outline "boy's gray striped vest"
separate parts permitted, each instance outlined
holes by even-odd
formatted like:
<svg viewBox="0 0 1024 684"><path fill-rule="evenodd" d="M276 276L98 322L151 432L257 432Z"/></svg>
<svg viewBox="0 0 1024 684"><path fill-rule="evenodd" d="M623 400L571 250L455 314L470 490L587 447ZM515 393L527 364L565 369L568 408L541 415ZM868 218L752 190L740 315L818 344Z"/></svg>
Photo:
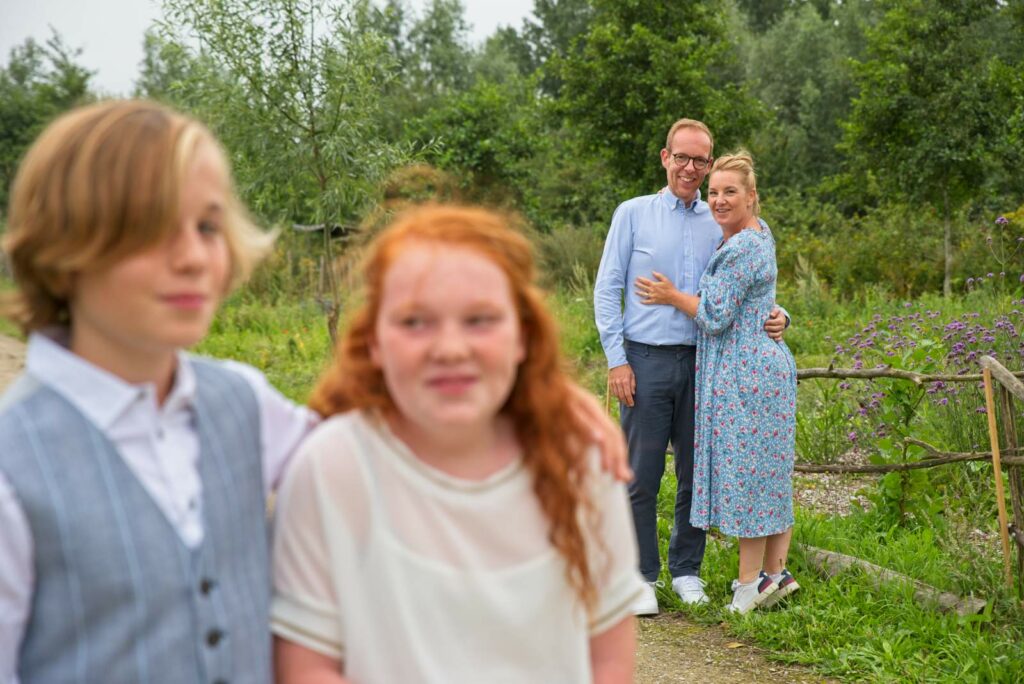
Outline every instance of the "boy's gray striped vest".
<svg viewBox="0 0 1024 684"><path fill-rule="evenodd" d="M210 361L193 359L197 380L196 423L201 445L200 469L205 536L199 548L190 551L110 443L83 415L52 389L22 379L19 398L0 412L0 470L11 484L25 512L33 539L35 584L31 613L20 651L18 672L22 684L120 684L151 682L191 684L225 681L262 684L270 681L269 572L258 407L250 386L241 376Z"/></svg>

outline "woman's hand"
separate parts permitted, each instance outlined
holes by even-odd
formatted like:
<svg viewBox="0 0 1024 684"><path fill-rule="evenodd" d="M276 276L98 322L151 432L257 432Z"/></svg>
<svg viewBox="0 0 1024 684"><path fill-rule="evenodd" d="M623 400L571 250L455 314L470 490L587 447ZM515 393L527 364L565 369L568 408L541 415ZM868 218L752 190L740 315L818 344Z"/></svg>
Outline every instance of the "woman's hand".
<svg viewBox="0 0 1024 684"><path fill-rule="evenodd" d="M678 290L668 278L657 272L652 272L653 280L638 276L635 282L636 293L643 304L652 305L658 304L673 306L692 318L696 316L700 300L699 296L685 293Z"/></svg>
<svg viewBox="0 0 1024 684"><path fill-rule="evenodd" d="M789 322L786 316L782 312L779 307L775 306L772 310L769 317L764 324L764 330L772 340L778 342L783 340L785 330Z"/></svg>
<svg viewBox="0 0 1024 684"><path fill-rule="evenodd" d="M676 306L679 292L672 282L662 274L652 271L653 280L642 277L638 277L635 282L636 293L644 304L659 304Z"/></svg>

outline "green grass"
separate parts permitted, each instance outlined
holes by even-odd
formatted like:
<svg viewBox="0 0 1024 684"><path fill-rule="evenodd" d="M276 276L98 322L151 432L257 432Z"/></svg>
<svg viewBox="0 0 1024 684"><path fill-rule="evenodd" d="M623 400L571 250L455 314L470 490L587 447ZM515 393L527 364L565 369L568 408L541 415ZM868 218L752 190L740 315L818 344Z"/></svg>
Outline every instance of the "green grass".
<svg viewBox="0 0 1024 684"><path fill-rule="evenodd" d="M663 608L684 612L692 619L705 624L724 624L729 631L764 647L769 657L785 662L806 664L823 674L847 681L892 682L1016 682L1024 668L1024 611L1003 586L999 557L993 554L965 558L955 540L925 529L911 530L891 529L880 532L870 513L860 513L844 518L830 518L799 509L788 567L801 584L801 591L769 610L738 617L723 610L731 597L729 586L736 573L738 554L735 540L710 534L702 572L710 599L708 607L684 607L671 590L666 570L659 596ZM856 569L828 579L812 567L797 543L850 554L960 595L974 594L990 601L983 615L962 618L916 603L910 586L898 583L876 587L871 577ZM676 481L667 474L659 498L659 526L663 557L666 551Z"/></svg>
<svg viewBox="0 0 1024 684"><path fill-rule="evenodd" d="M279 303L270 307L237 295L224 305L214 321L208 336L196 349L198 353L245 362L261 370L284 395L297 402L304 403L317 378L330 360L330 343L324 316L314 303Z"/></svg>
<svg viewBox="0 0 1024 684"><path fill-rule="evenodd" d="M0 334L21 339L22 336L20 331L17 326L8 320L0 317Z"/></svg>

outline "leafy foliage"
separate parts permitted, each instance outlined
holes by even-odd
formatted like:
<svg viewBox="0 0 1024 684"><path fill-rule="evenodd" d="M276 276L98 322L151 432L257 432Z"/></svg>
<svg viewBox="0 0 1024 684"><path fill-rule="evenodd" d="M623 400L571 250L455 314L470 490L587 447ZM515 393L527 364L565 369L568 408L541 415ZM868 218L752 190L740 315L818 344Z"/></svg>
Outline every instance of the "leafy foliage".
<svg viewBox="0 0 1024 684"><path fill-rule="evenodd" d="M844 2L823 15L810 3L804 3L790 11L780 14L765 32L752 38L746 63L748 79L756 96L766 105L771 118L757 131L753 145L759 164L759 186L766 189L788 187L813 188L823 179L840 173L842 159L834 150L842 136L841 122L849 116L852 98L858 93L849 64L851 59L860 57L863 50L863 30L871 21L872 4Z"/></svg>
<svg viewBox="0 0 1024 684"><path fill-rule="evenodd" d="M11 50L7 63L0 68L0 207L6 206L8 193L22 155L39 132L56 116L76 105L84 103L93 97L89 89L90 72L74 61L81 52L68 46L58 34L53 33L43 46L30 38Z"/></svg>
<svg viewBox="0 0 1024 684"><path fill-rule="evenodd" d="M209 121L233 155L234 166L247 200L258 213L273 219L289 218L300 223L353 223L375 198L379 181L405 157L401 148L380 136L381 86L394 77L384 36L368 28L371 8L363 2L327 4L310 0L265 0L261 2L194 0L166 0L166 20L160 25L163 53L175 56L160 63L174 68L171 74L154 69L146 73L144 83L171 80L166 96Z"/></svg>
<svg viewBox="0 0 1024 684"><path fill-rule="evenodd" d="M992 37L985 31L991 20L1006 9L998 0L965 0L951 3L942 0L903 0L879 3L885 13L878 25L868 30L867 57L853 67L861 94L855 98L842 145L859 192L881 197L883 178L886 188L896 184L909 200L940 210L944 221L944 294L951 294L952 260L951 220L954 212L963 206L984 174L992 153L1000 150L1005 133L1003 113L991 107L992 89L1005 89L1004 83L978 76L987 72Z"/></svg>

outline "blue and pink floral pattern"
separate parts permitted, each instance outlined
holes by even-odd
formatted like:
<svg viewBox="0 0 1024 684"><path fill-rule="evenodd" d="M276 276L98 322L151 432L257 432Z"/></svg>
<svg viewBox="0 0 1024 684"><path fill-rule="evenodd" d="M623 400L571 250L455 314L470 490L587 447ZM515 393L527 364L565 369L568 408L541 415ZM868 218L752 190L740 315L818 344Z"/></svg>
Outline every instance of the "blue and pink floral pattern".
<svg viewBox="0 0 1024 684"><path fill-rule="evenodd" d="M746 229L725 242L712 257L700 282L701 299L696 318L699 329L696 376L695 463L691 523L700 528L718 527L722 533L742 537L761 537L785 531L793 525L792 482L795 431L796 371L794 359L784 342L772 341L762 328L774 305L777 274L774 240L766 226L760 230Z"/></svg>

